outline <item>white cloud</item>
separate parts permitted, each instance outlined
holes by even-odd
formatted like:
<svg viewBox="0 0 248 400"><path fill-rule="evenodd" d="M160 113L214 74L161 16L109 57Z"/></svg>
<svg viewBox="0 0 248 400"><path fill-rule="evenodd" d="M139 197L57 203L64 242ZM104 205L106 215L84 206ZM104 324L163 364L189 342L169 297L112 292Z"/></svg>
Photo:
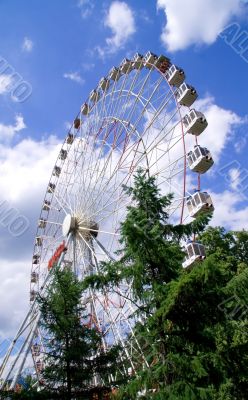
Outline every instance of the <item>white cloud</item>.
<svg viewBox="0 0 248 400"><path fill-rule="evenodd" d="M26 262L15 261L13 262L8 259L1 259L0 278L0 283L1 312L0 321L0 337L6 338L12 336L16 333L17 325L18 327L23 319L28 306L29 287L30 265L30 260L26 260Z"/></svg>
<svg viewBox="0 0 248 400"><path fill-rule="evenodd" d="M7 93L9 92L11 87L13 83L13 79L11 75L4 74L0 74L0 95L3 94Z"/></svg>
<svg viewBox="0 0 248 400"><path fill-rule="evenodd" d="M64 73L63 77L67 79L69 79L75 82L80 84L84 84L85 81L84 80L79 73L80 72L74 72L70 73Z"/></svg>
<svg viewBox="0 0 248 400"><path fill-rule="evenodd" d="M211 225L218 226L223 226L228 229L239 230L244 229L248 230L248 206L244 207L240 207L244 199L241 194L231 191L227 190L221 193L215 193L211 192L211 196L214 203L215 209Z"/></svg>
<svg viewBox="0 0 248 400"><path fill-rule="evenodd" d="M80 8L81 12L81 17L84 19L88 18L92 13L94 9L95 5L94 6L93 0L79 0L78 3L78 7Z"/></svg>
<svg viewBox="0 0 248 400"><path fill-rule="evenodd" d="M110 6L108 13L104 22L104 25L112 30L112 36L106 39L106 44L107 42L109 52L114 52L123 47L131 36L135 33L136 29L135 26L135 22L133 13L130 7L125 2L119 1L113 1Z"/></svg>
<svg viewBox="0 0 248 400"><path fill-rule="evenodd" d="M98 56L98 57L102 59L104 59L106 55L110 53L109 49L106 45L105 47L99 46L95 46L94 50L93 51L89 50L89 53L91 56L95 54L96 52Z"/></svg>
<svg viewBox="0 0 248 400"><path fill-rule="evenodd" d="M22 44L22 50L26 52L31 52L33 49L34 44L32 40L30 38L26 37L25 37Z"/></svg>
<svg viewBox="0 0 248 400"><path fill-rule="evenodd" d="M240 126L246 122L246 118L243 119L231 110L225 109L217 105L213 97L207 96L206 98L197 101L194 106L197 110L202 111L205 115L208 122L208 126L199 138L199 143L209 148L214 158L215 162L218 162L222 152L230 139L234 137L235 129Z"/></svg>
<svg viewBox="0 0 248 400"><path fill-rule="evenodd" d="M161 35L161 39L163 43L169 51L175 51L184 49L191 45L197 44L210 44L214 43L220 33L228 23L232 17L241 13L242 9L242 4L240 0L169 0L157 0L157 8L164 10L166 18L166 22Z"/></svg>
<svg viewBox="0 0 248 400"><path fill-rule="evenodd" d="M70 129L72 125L71 121L65 121L64 125L66 130L69 130Z"/></svg>
<svg viewBox="0 0 248 400"><path fill-rule="evenodd" d="M236 141L234 145L236 153L241 153L245 147L247 143L247 136L244 136L242 137L238 140Z"/></svg>
<svg viewBox="0 0 248 400"><path fill-rule="evenodd" d="M13 125L7 125L0 123L0 143L3 142L7 142L11 140L15 135L18 132L26 128L23 117L22 115L16 115L15 120L15 124Z"/></svg>
<svg viewBox="0 0 248 400"><path fill-rule="evenodd" d="M25 315L25 311L29 304L29 292L32 250L36 224L39 215L41 204L51 172L61 146L57 138L50 135L47 139L37 141L30 139L23 139L17 144L11 147L5 143L0 145L0 184L1 190L0 201L6 201L10 207L14 207L19 210L19 213L25 216L30 223L30 228L21 236L17 238L13 238L10 231L0 222L1 239L0 246L1 259L0 260L0 291L1 305L0 328L0 337L5 338L14 334L18 326ZM21 129L24 125L23 119L20 116L16 123L16 130ZM2 130L3 123L0 126L0 134Z"/></svg>
<svg viewBox="0 0 248 400"><path fill-rule="evenodd" d="M19 202L27 201L28 203L31 195L30 188L32 188L32 196L39 194L39 199L42 199L42 190L45 190L46 184L54 162L59 151L58 142L55 136L50 136L48 139L37 142L31 139L22 139L19 143L12 147L6 146L4 145L0 146L0 175L1 197L10 201L18 205Z"/></svg>

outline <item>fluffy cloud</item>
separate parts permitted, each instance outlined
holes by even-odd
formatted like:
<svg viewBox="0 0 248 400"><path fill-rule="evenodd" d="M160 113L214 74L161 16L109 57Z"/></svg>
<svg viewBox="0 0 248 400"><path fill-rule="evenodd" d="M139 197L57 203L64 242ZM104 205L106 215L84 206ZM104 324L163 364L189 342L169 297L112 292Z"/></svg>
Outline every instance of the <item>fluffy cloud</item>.
<svg viewBox="0 0 248 400"><path fill-rule="evenodd" d="M240 138L240 139L236 141L234 145L236 153L241 153L246 146L248 137L247 135Z"/></svg>
<svg viewBox="0 0 248 400"><path fill-rule="evenodd" d="M79 73L80 72L74 72L70 73L64 73L63 77L67 79L71 80L82 85L85 81L84 80Z"/></svg>
<svg viewBox="0 0 248 400"><path fill-rule="evenodd" d="M135 22L133 13L130 7L124 2L119 1L115 1L111 3L107 16L104 23L106 27L110 28L112 31L112 36L106 39L107 44L110 52L114 52L119 49L123 47L131 36L135 33L136 29L135 28Z"/></svg>
<svg viewBox="0 0 248 400"><path fill-rule="evenodd" d="M195 109L202 111L205 115L208 122L208 126L199 138L200 144L205 146L209 148L214 158L215 162L218 162L221 154L229 140L231 140L234 135L235 129L245 123L247 119L243 119L233 112L233 111L222 108L216 104L214 98L209 96L201 100L198 100L195 104Z"/></svg>
<svg viewBox="0 0 248 400"><path fill-rule="evenodd" d="M25 37L22 44L22 50L26 52L31 52L33 49L34 44L32 40L30 38L26 37Z"/></svg>
<svg viewBox="0 0 248 400"><path fill-rule="evenodd" d="M11 75L4 74L0 74L0 95L3 94L7 93L9 92L11 87L13 83L13 79Z"/></svg>
<svg viewBox="0 0 248 400"><path fill-rule="evenodd" d="M54 136L50 136L47 140L37 142L31 139L25 139L21 141L16 145L12 147L4 146L5 145L0 146L0 175L1 197L16 204L20 202L27 201L34 192L34 196L39 195L40 202L42 198L42 190L44 193L45 185L47 182L54 162L55 162L59 149L58 141ZM32 193L30 193L30 188L32 188Z"/></svg>
<svg viewBox="0 0 248 400"><path fill-rule="evenodd" d="M7 142L11 140L15 135L18 132L26 128L22 115L16 115L15 120L15 124L13 125L7 125L0 123L0 143L3 142Z"/></svg>
<svg viewBox="0 0 248 400"><path fill-rule="evenodd" d="M0 204L4 201L8 207L13 207L17 209L19 213L25 216L29 222L29 228L21 236L16 238L11 236L11 230L2 224L2 220L0 217L0 233L1 237L0 248L0 291L1 305L0 328L0 339L8 337L13 335L24 316L29 303L29 289L30 281L31 261L35 231L42 201L51 172L61 145L56 137L52 136L40 141L36 141L28 138L20 140L17 144L10 146L6 143L0 144L0 185L1 189ZM6 131L6 127L0 123L0 137ZM20 129L24 124L23 119L18 119L16 125Z"/></svg>
<svg viewBox="0 0 248 400"><path fill-rule="evenodd" d="M161 35L161 39L163 43L168 49L170 51L175 51L184 49L193 44L212 44L216 39L218 35L224 28L233 16L241 14L242 8L242 4L240 0L190 0L186 1L182 0L157 0L157 8L164 10L166 18L166 22Z"/></svg>
<svg viewBox="0 0 248 400"><path fill-rule="evenodd" d="M16 261L11 263L9 259L1 259L0 278L1 285L0 286L1 309L0 324L0 337L5 339L14 335L16 332L17 327L23 319L28 306L29 290L30 260L22 262Z"/></svg>
<svg viewBox="0 0 248 400"><path fill-rule="evenodd" d="M215 207L215 211L213 216L213 220L211 221L211 225L218 226L223 226L229 229L236 230L240 230L244 229L248 230L248 206L244 207L241 207L243 200L242 195L237 192L227 190L222 193L215 193L211 192L211 196L213 200Z"/></svg>

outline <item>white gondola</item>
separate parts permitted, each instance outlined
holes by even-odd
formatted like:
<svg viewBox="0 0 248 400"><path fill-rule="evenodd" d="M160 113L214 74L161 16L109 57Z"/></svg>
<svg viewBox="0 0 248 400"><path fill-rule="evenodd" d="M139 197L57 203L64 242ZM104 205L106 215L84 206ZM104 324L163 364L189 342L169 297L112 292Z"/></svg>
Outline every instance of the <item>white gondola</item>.
<svg viewBox="0 0 248 400"><path fill-rule="evenodd" d="M165 73L167 71L171 64L170 59L163 55L159 55L155 61L154 60L154 65L163 73Z"/></svg>
<svg viewBox="0 0 248 400"><path fill-rule="evenodd" d="M38 246L42 246L43 240L44 239L40 236L37 236L35 240L35 245Z"/></svg>
<svg viewBox="0 0 248 400"><path fill-rule="evenodd" d="M37 357L40 356L40 352L41 346L37 344L32 345L32 348L31 348L33 356Z"/></svg>
<svg viewBox="0 0 248 400"><path fill-rule="evenodd" d="M109 75L109 77L111 80L118 81L121 76L121 72L119 68L114 67L110 70Z"/></svg>
<svg viewBox="0 0 248 400"><path fill-rule="evenodd" d="M30 293L30 300L31 302L34 301L37 294L38 293L34 290L31 290Z"/></svg>
<svg viewBox="0 0 248 400"><path fill-rule="evenodd" d="M67 137L66 142L68 144L72 144L74 140L74 135L71 133L69 133Z"/></svg>
<svg viewBox="0 0 248 400"><path fill-rule="evenodd" d="M214 163L212 156L209 150L206 148L199 145L195 145L193 150L188 153L187 156L187 160L190 170L197 173L202 174L209 170Z"/></svg>
<svg viewBox="0 0 248 400"><path fill-rule="evenodd" d="M197 261L203 261L206 257L205 249L204 245L199 242L193 241L189 241L186 245L185 247L186 255L185 259L182 265L184 267L182 268L187 268Z"/></svg>
<svg viewBox="0 0 248 400"><path fill-rule="evenodd" d="M36 254L32 256L34 257L33 258L32 263L34 264L38 264L40 259L40 255Z"/></svg>
<svg viewBox="0 0 248 400"><path fill-rule="evenodd" d="M39 276L37 272L32 272L31 275L31 283L37 283L39 278Z"/></svg>
<svg viewBox="0 0 248 400"><path fill-rule="evenodd" d="M81 106L81 110L82 114L87 115L89 112L89 105L86 103L85 103Z"/></svg>
<svg viewBox="0 0 248 400"><path fill-rule="evenodd" d="M201 134L206 128L208 125L208 123L204 114L194 109L193 108L190 112L183 117L183 122L186 132L197 136Z"/></svg>
<svg viewBox="0 0 248 400"><path fill-rule="evenodd" d="M44 219L40 219L39 222L38 226L40 226L38 227L44 229L46 227L47 221Z"/></svg>
<svg viewBox="0 0 248 400"><path fill-rule="evenodd" d="M73 123L75 129L79 129L79 128L81 125L81 120L78 118L76 118Z"/></svg>
<svg viewBox="0 0 248 400"><path fill-rule="evenodd" d="M201 192L197 190L195 193L187 198L186 203L190 217L194 218L198 216L200 214L208 212L213 212L214 208L212 200L210 195L206 192Z"/></svg>
<svg viewBox="0 0 248 400"><path fill-rule="evenodd" d="M59 156L59 157L61 160L65 160L67 157L67 151L63 149L61 149Z"/></svg>
<svg viewBox="0 0 248 400"><path fill-rule="evenodd" d="M144 59L144 66L145 64L146 68L150 69L154 66L153 65L158 58L155 54L149 51L145 54Z"/></svg>
<svg viewBox="0 0 248 400"><path fill-rule="evenodd" d="M47 200L45 200L42 207L42 210L47 211L49 211L50 210L51 202Z"/></svg>
<svg viewBox="0 0 248 400"><path fill-rule="evenodd" d="M57 166L55 166L53 172L53 176L59 177L59 176L61 172L61 168Z"/></svg>
<svg viewBox="0 0 248 400"><path fill-rule="evenodd" d="M171 65L171 66L166 73L165 76L167 80L170 85L178 87L182 84L185 79L185 75L184 71L180 68L174 65Z"/></svg>
<svg viewBox="0 0 248 400"><path fill-rule="evenodd" d="M95 89L91 91L89 97L91 102L95 104L97 101L98 103L98 101L100 97L100 93Z"/></svg>
<svg viewBox="0 0 248 400"><path fill-rule="evenodd" d="M143 56L140 54L138 53L137 52L133 58L133 62L132 64L134 69L142 69L144 66L143 60Z"/></svg>
<svg viewBox="0 0 248 400"><path fill-rule="evenodd" d="M38 360L36 363L36 368L39 373L43 370L43 364L41 360Z"/></svg>
<svg viewBox="0 0 248 400"><path fill-rule="evenodd" d="M56 185L55 184L50 182L48 186L48 193L53 193L55 189Z"/></svg>
<svg viewBox="0 0 248 400"><path fill-rule="evenodd" d="M100 80L99 85L99 86L103 91L108 90L109 86L110 86L110 82L109 79L108 79L104 77Z"/></svg>
<svg viewBox="0 0 248 400"><path fill-rule="evenodd" d="M132 62L132 61L126 58L124 58L120 65L120 71L124 74L130 73L134 68Z"/></svg>
<svg viewBox="0 0 248 400"><path fill-rule="evenodd" d="M194 87L187 84L188 83L183 82L179 87L176 93L176 95L178 103L184 106L190 107L194 102L198 96L198 95Z"/></svg>

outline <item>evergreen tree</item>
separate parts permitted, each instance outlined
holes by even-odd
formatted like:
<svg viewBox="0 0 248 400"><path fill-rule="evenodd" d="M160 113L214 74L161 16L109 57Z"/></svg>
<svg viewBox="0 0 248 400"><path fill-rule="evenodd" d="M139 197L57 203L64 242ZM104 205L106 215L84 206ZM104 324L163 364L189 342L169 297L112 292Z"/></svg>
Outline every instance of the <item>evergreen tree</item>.
<svg viewBox="0 0 248 400"><path fill-rule="evenodd" d="M46 351L45 356L45 367L42 373L42 380L47 390L58 393L61 398L71 399L77 397L91 399L94 393L101 395L106 391L110 390L108 382L108 378L110 374L115 375L117 367L117 348L114 348L110 351L104 351L102 345L100 333L95 328L87 326L88 316L81 302L82 292L82 285L70 269L61 270L56 267L54 273L54 278L53 283L47 290L46 295L39 300L42 317L41 320L41 327L45 336L44 342Z"/></svg>
<svg viewBox="0 0 248 400"><path fill-rule="evenodd" d="M128 207L127 217L121 227L121 240L122 248L120 261L102 264L102 274L86 278L86 284L97 288L114 286L124 280L132 284L132 300L137 307L137 313L144 322L136 325L136 336L142 345L144 355L150 365L157 363L165 363L165 338L162 317L156 322L156 332L152 331L148 324L151 318L161 306L167 295L169 282L177 278L181 272L184 255L180 244L181 238L200 232L205 226L209 218L208 216L199 218L193 223L186 225L173 225L168 223L168 216L167 209L171 203L172 195L161 196L153 178L140 170L135 178L134 188L125 188L127 192L133 201L133 206ZM141 377L132 382L129 388L135 387L132 398L136 398L138 391L149 385L144 376L143 358L132 360L137 369L141 370ZM154 389L155 381L150 386ZM150 374L151 368L146 373Z"/></svg>
<svg viewBox="0 0 248 400"><path fill-rule="evenodd" d="M158 188L155 183L155 178L146 175L148 174L139 169L134 182L134 187L125 187L126 192L130 197L135 205L127 208L127 215L125 220L121 225L121 237L120 242L123 248L119 253L121 256L120 261L101 264L101 273L97 275L87 277L85 280L85 287L91 286L98 289L109 286L114 286L123 280L132 282L132 301L139 303L139 310L143 313L149 315L150 311L159 306L160 298L164 298L164 293L167 289L165 284L176 278L180 274L184 253L180 244L181 239L200 232L204 229L209 219L208 215L202 216L192 223L185 225L173 225L168 223L168 214L167 209L171 203L172 199L172 195L161 196Z"/></svg>
<svg viewBox="0 0 248 400"><path fill-rule="evenodd" d="M87 284L96 287L113 286L124 279L132 284L133 300L137 307L137 312L143 322L137 323L135 327L136 337L141 345L145 356L149 364L149 368L145 368L143 360L133 360L136 366L136 372L128 384L119 391L118 398L123 400L138 399L182 399L186 400L203 399L220 400L233 399L242 400L248 398L247 339L247 317L248 265L247 254L248 232L227 232L221 228L210 228L201 235L210 217L201 217L191 224L174 226L169 223L166 209L170 206L171 196L161 197L153 179L146 176L140 171L136 178L134 188L126 189L134 201L134 206L129 207L126 219L121 228L122 253L119 262L102 264L102 274L87 279ZM191 269L183 270L181 265L184 255L180 245L181 239L197 233L206 247L208 257L203 263L195 263Z"/></svg>

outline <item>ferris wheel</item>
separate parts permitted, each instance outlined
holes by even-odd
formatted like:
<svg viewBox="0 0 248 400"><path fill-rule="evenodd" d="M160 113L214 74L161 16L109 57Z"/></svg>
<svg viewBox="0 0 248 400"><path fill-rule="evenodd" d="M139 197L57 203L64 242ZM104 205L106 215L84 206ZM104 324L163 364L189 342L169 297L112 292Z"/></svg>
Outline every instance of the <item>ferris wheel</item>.
<svg viewBox="0 0 248 400"><path fill-rule="evenodd" d="M174 195L169 211L171 222L184 223L189 218L195 218L199 213L213 211L213 203L209 194L201 189L200 177L214 164L210 151L198 144L198 137L207 126L206 118L202 113L191 107L198 97L195 88L185 82L185 74L182 69L172 64L168 58L148 52L145 56L136 53L132 60L124 59L119 67L113 67L106 77L102 78L83 104L68 133L61 148L50 178L39 218L33 253L30 288L30 311L19 330L17 338L26 331L26 338L11 366L12 370L17 368L13 385L24 366L27 355L31 352L38 378L44 366L42 357L43 349L42 332L39 328L39 313L36 302L37 293L41 293L50 282L54 264L71 268L80 279L100 271L102 261L116 260L116 253L119 248L120 224L125 218L127 206L132 203L124 189L123 185L132 185L134 176L139 168L149 171L150 176L154 176L162 194L173 193ZM122 345L125 356L130 362L131 368L135 369L134 358L142 353L140 346L134 335L132 316L136 310L132 302L131 285L123 284L106 292L98 292L92 289L85 293L82 302L87 308L89 312L90 323L100 331L105 349L117 343ZM197 260L205 258L204 246L194 241L186 244L186 258L183 266L188 267ZM3 362L2 374L7 364L14 346L13 342ZM127 347L125 338L133 336L132 347Z"/></svg>

